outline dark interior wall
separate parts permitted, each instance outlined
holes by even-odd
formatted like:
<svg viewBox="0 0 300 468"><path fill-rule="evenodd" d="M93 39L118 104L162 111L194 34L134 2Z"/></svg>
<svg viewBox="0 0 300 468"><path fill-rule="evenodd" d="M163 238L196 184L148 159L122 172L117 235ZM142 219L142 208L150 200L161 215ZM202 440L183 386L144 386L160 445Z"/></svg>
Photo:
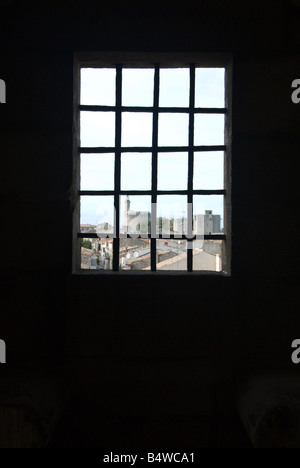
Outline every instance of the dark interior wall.
<svg viewBox="0 0 300 468"><path fill-rule="evenodd" d="M77 429L85 425L78 438L83 445L119 444L170 446L238 444L238 433L230 422L234 413L232 394L237 377L251 369L290 366L290 347L300 328L298 309L299 257L297 244L300 128L300 107L291 102L291 82L300 76L299 10L296 1L263 0L209 1L188 2L164 1L157 4L150 2L40 2L34 6L27 2L9 1L0 7L0 77L7 83L7 104L0 106L0 142L1 148L0 197L2 225L0 338L7 342L8 365L65 365L76 406ZM233 234L232 277L184 276L104 276L93 278L71 275L72 215L69 198L72 176L72 145L73 53L77 50L122 51L224 51L233 53L233 98L232 193Z"/></svg>

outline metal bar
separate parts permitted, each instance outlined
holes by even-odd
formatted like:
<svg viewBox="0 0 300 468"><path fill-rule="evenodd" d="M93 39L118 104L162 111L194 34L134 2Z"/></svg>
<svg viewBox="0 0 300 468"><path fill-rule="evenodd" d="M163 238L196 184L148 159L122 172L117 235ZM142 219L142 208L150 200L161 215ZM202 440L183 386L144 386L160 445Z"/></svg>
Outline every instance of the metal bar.
<svg viewBox="0 0 300 468"><path fill-rule="evenodd" d="M159 66L155 65L154 86L153 109L153 122L152 145L153 148L152 153L152 182L151 189L152 187L151 202L151 271L156 271L157 266L156 263L157 250L156 237L157 205L157 184L158 176L157 172L158 164L158 153L157 149L158 143L158 118L159 96L159 85L160 73Z"/></svg>
<svg viewBox="0 0 300 468"><path fill-rule="evenodd" d="M86 191L80 191L79 194L83 196L112 196L117 192L113 191L89 190L84 190ZM124 191L118 190L119 195L151 195L151 190L145 191Z"/></svg>
<svg viewBox="0 0 300 468"><path fill-rule="evenodd" d="M152 202L153 203L157 203L153 201L153 199L158 195L189 195L187 194L196 195L226 195L226 190L192 190L191 192L187 190L165 190L167 191L159 190L154 191L148 190L124 191L120 190L119 193L121 195L127 195L131 196L138 195L153 195ZM112 196L116 193L114 191L88 190L84 190L77 193L81 196Z"/></svg>
<svg viewBox="0 0 300 468"><path fill-rule="evenodd" d="M138 113L152 113L156 111L159 113L190 113L190 107L157 107L155 110L155 107L121 106L110 106L88 105L79 105L79 110L89 112L117 112L115 111ZM194 108L194 113L201 114L226 114L228 109L224 108Z"/></svg>
<svg viewBox="0 0 300 468"><path fill-rule="evenodd" d="M164 153L187 152L191 150L195 152L207 152L226 151L226 145L219 145L205 146L194 146L190 148L189 146L175 147L157 147L157 153ZM115 153L115 147L79 147L78 149L79 153L92 154L100 153L98 154ZM149 147L122 147L121 150L122 153L132 152L143 153L152 153L152 146Z"/></svg>
<svg viewBox="0 0 300 468"><path fill-rule="evenodd" d="M226 234L195 235L189 237L188 235L170 234L156 234L156 239L185 240L197 240L195 239L204 240L219 240L226 241ZM95 232L81 232L77 233L77 238L98 238L102 235L106 237L115 239L113 234L100 233L98 234ZM138 238L145 239L151 239L151 233L142 233L137 235L133 235ZM121 234L120 237L123 238L128 238L129 240L133 236L129 234Z"/></svg>
<svg viewBox="0 0 300 468"><path fill-rule="evenodd" d="M226 191L224 190L196 190L190 189L192 190L167 190L169 191L158 190L157 193L159 195L225 195Z"/></svg>
<svg viewBox="0 0 300 468"><path fill-rule="evenodd" d="M96 191L88 190L83 190L78 192L80 196L113 196L115 195L115 191L108 191L94 190Z"/></svg>
<svg viewBox="0 0 300 468"><path fill-rule="evenodd" d="M193 189L192 192L193 195L224 195L226 194L226 190L222 189L218 190L201 190Z"/></svg>
<svg viewBox="0 0 300 468"><path fill-rule="evenodd" d="M76 234L79 229L80 223L80 200L77 194L77 190L80 189L80 157L77 149L80 144L80 113L78 110L78 102L80 102L80 67L78 63L75 64L73 76L74 89L73 102L73 139L72 143L73 153L73 175L74 175L71 192L71 205L73 214L72 243L73 247L72 264L72 271L75 272L80 271L81 267L81 247L79 244Z"/></svg>
<svg viewBox="0 0 300 468"><path fill-rule="evenodd" d="M120 229L120 200L121 172L121 121L122 115L120 110L116 110L115 129L115 193L114 197L115 217L115 232L116 236L113 241L113 271L119 271L119 261L120 241L119 237ZM122 68L120 65L116 67L116 107L121 107L122 97Z"/></svg>
<svg viewBox="0 0 300 468"><path fill-rule="evenodd" d="M195 65L190 65L190 89L189 112L189 144L188 169L188 211L187 215L188 229L188 235L190 239L193 229L193 187L194 165L194 152L192 148L194 147L194 116L195 94ZM192 273L193 267L193 249L188 247L187 252L187 271ZM188 243L191 241L187 241Z"/></svg>

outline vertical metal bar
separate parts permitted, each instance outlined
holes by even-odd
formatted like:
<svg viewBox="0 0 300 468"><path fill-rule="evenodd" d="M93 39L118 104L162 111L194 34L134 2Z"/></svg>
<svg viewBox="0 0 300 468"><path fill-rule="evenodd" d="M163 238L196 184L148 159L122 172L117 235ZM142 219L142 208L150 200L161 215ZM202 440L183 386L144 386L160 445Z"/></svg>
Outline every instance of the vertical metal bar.
<svg viewBox="0 0 300 468"><path fill-rule="evenodd" d="M227 274L231 274L232 244L232 199L231 201L232 183L231 175L232 167L232 94L233 72L232 61L225 66L225 106L227 109L225 116L225 143L226 147L224 153L224 183L225 195L223 199L224 201L224 208L223 215L224 219L223 223L226 240L223 244L223 248L222 271L226 271Z"/></svg>
<svg viewBox="0 0 300 468"><path fill-rule="evenodd" d="M157 266L156 262L157 251L156 236L157 204L157 179L158 153L157 149L158 145L158 123L159 93L159 65L155 65L155 70L154 81L153 122L152 145L152 186L151 209L151 271L156 271Z"/></svg>
<svg viewBox="0 0 300 468"><path fill-rule="evenodd" d="M193 218L193 209L189 209L193 207L193 187L194 165L194 153L193 149L194 143L194 118L195 96L195 65L190 65L190 83L189 120L189 145L188 168L188 205L189 207L187 216L188 232L188 236L191 236L192 232ZM187 268L188 272L193 272L193 256L192 241L187 241Z"/></svg>
<svg viewBox="0 0 300 468"><path fill-rule="evenodd" d="M73 223L73 272L79 272L81 269L81 242L77 237L77 233L80 232L80 214L81 206L80 202L81 198L78 194L80 189L81 158L78 149L80 145L80 113L79 111L80 97L81 68L76 59L73 77L74 81L73 110L73 126L74 130L73 135L73 174L75 175L72 186L72 195L71 199L72 201Z"/></svg>
<svg viewBox="0 0 300 468"><path fill-rule="evenodd" d="M115 181L115 194L114 198L115 218L115 236L113 243L113 271L119 271L119 263L120 241L120 199L121 177L121 123L122 115L121 111L122 95L122 66L118 65L116 68L116 104L115 127L115 175L114 173Z"/></svg>

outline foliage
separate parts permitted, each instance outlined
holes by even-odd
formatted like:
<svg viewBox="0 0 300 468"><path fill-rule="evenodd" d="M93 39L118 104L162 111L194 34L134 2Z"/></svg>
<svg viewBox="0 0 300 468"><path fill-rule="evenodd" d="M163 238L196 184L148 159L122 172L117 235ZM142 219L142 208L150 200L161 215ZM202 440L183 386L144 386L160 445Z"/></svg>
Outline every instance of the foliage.
<svg viewBox="0 0 300 468"><path fill-rule="evenodd" d="M83 240L82 243L82 247L86 248L91 250L92 249L92 245L91 241L87 240Z"/></svg>

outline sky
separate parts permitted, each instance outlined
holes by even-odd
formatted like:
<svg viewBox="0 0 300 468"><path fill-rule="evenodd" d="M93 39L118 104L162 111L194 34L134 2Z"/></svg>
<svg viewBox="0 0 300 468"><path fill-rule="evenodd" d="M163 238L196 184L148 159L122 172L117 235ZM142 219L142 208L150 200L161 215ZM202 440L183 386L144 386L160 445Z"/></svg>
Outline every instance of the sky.
<svg viewBox="0 0 300 468"><path fill-rule="evenodd" d="M115 69L104 69L82 68L81 73L81 105L115 105ZM81 154L81 190L114 190L114 153L106 154ZM111 112L91 112L83 111L80 116L81 124L81 147L113 147L115 143L115 114ZM122 69L122 106L153 106L154 69ZM189 68L184 68L160 69L160 86L159 105L163 107L189 107ZM197 68L195 86L195 107L224 107L224 68ZM121 190L151 190L151 152L147 153L123 153L121 157ZM176 153L158 153L158 190L187 190L188 152ZM196 152L194 156L194 189L223 189L224 169L223 152ZM121 146L150 147L152 143L152 113L132 113L124 112L122 116ZM188 146L188 114L159 113L158 146ZM224 115L195 114L194 141L195 145L224 145ZM81 196L81 224L97 224L105 222L112 224L114 218L113 197L101 196ZM187 210L187 196L175 196L165 195L158 198L157 215L173 218L183 218ZM200 214L207 210L211 210L223 218L223 196L195 196L193 209L195 214ZM131 210L151 212L151 196L131 197ZM125 197L121 198L121 225Z"/></svg>

